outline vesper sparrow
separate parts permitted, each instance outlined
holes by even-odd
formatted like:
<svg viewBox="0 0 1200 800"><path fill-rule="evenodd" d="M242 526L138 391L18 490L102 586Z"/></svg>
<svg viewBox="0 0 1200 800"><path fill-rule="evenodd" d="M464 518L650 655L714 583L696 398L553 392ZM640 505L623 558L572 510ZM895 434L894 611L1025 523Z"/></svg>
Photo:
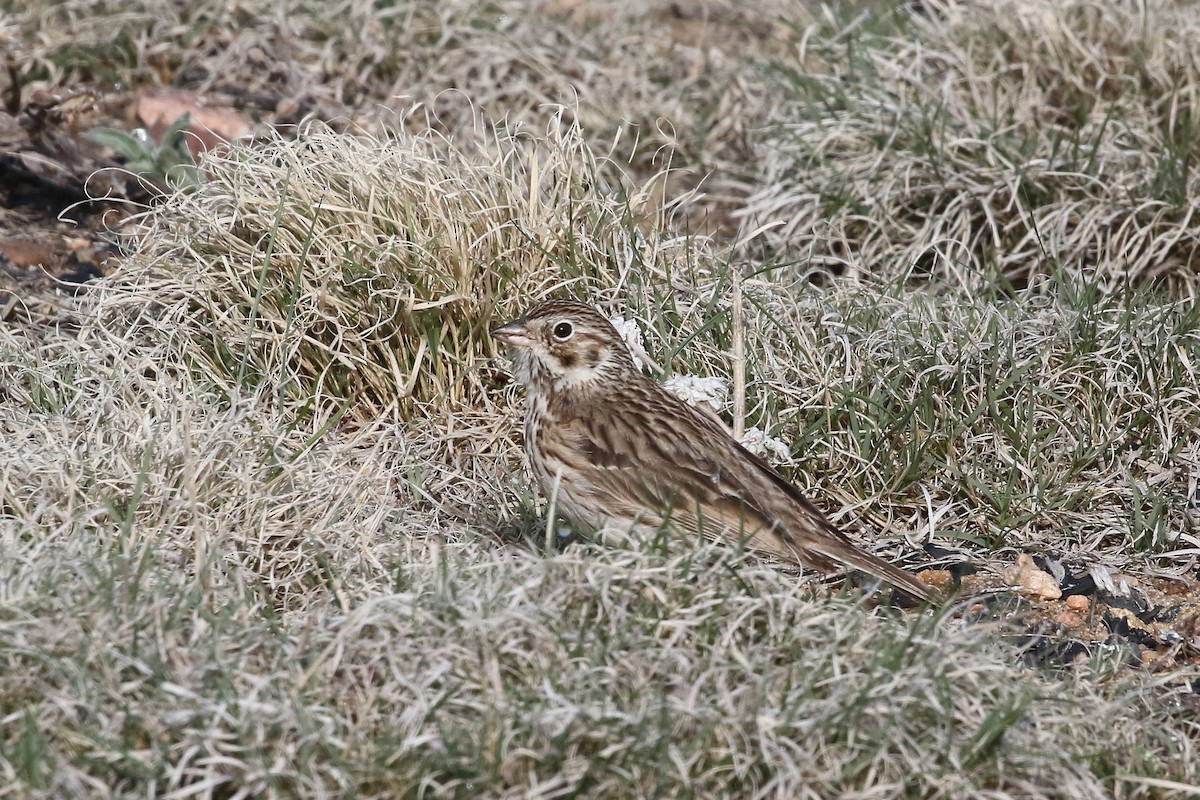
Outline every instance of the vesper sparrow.
<svg viewBox="0 0 1200 800"><path fill-rule="evenodd" d="M715 420L689 406L638 371L618 332L600 313L578 302L548 301L535 306L522 317L490 331L493 337L515 349L515 376L526 388L525 448L540 489L571 522L595 530L611 524L627 530L635 525L657 528L668 522L689 533L736 541L804 566L832 572L839 563L873 574L913 597L932 602L938 598L932 589L900 569L858 548L792 485L763 460L745 449Z"/></svg>

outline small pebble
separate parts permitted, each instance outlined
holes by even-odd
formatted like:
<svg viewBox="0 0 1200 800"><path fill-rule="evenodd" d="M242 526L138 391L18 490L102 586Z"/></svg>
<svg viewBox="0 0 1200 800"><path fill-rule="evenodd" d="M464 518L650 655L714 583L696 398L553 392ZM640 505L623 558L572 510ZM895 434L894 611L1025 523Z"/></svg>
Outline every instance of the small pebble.
<svg viewBox="0 0 1200 800"><path fill-rule="evenodd" d="M298 115L301 107L298 101L293 98L283 98L277 104L275 111L277 116L285 118L291 118Z"/></svg>
<svg viewBox="0 0 1200 800"><path fill-rule="evenodd" d="M14 266L21 269L29 269L35 267L48 267L57 265L61 260L48 246L32 240L19 238L0 240L0 257L6 259Z"/></svg>
<svg viewBox="0 0 1200 800"><path fill-rule="evenodd" d="M1053 576L1039 569L1030 555L1024 553L1019 555L1017 563L1002 571L1002 578L1009 584L1015 587L1024 595L1046 600L1058 600L1062 595L1058 585Z"/></svg>
<svg viewBox="0 0 1200 800"><path fill-rule="evenodd" d="M1067 628L1074 629L1083 627L1084 623L1083 619L1077 614L1072 611L1065 611L1058 614L1053 618L1054 622Z"/></svg>
<svg viewBox="0 0 1200 800"><path fill-rule="evenodd" d="M1068 609L1073 612L1086 612L1089 606L1089 601L1087 597L1080 595L1071 595L1066 598L1065 602Z"/></svg>
<svg viewBox="0 0 1200 800"><path fill-rule="evenodd" d="M916 576L917 580L927 585L944 591L950 584L953 576L949 570L937 569L928 569L920 571Z"/></svg>

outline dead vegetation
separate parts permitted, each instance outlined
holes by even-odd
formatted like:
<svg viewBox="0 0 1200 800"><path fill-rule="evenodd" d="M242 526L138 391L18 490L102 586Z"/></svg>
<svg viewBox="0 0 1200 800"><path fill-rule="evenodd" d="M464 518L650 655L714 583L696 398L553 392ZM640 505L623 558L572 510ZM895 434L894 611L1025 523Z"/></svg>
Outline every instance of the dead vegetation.
<svg viewBox="0 0 1200 800"><path fill-rule="evenodd" d="M122 230L125 255L55 316L13 317L0 332L0 773L20 796L311 797L1169 797L1197 786L1197 616L1179 611L1139 646L1114 635L1047 669L1040 646L1062 629L1030 626L1028 608L985 592L1023 551L1146 589L1165 578L1194 604L1200 470L1200 330L1188 238L1193 186L1182 126L1193 70L1180 47L1200 19L1187 5L1135 11L1085 3L1015 3L921 4L889 12L704 4L709 16L676 17L667 5L450 3L301 5L134 3L97 25L92 1L26 7L12 24L24 35L23 89L115 76L243 95L280 116L310 112L321 119L206 156L203 185L133 214ZM490 324L551 293L578 296L639 321L649 353L669 374L745 375L745 418L790 445L788 473L867 546L910 558L926 542L960 549L981 569L962 599L937 612L903 614L734 552L671 537L550 547L518 445L519 396L486 334ZM733 284L741 285L745 359L734 346Z"/></svg>
<svg viewBox="0 0 1200 800"><path fill-rule="evenodd" d="M177 198L171 212L147 218L146 246L106 287L112 306L153 304L159 330L169 330L189 366L224 392L265 382L293 408L313 405L325 411L353 400L346 419L361 422L389 414L441 416L480 406L494 378L479 370L481 359L495 354L487 328L549 291L588 293L619 284L627 272L644 267L669 272L685 249L662 232L662 216L644 190L620 198L604 185L601 165L573 128L553 119L548 133L496 131L490 144L465 151L433 134L377 139L342 136L313 125L293 141L281 140L209 159L204 191Z"/></svg>
<svg viewBox="0 0 1200 800"><path fill-rule="evenodd" d="M1200 20L1189 6L1170 4L1154 9L1079 1L1059 4L1009 0L998 3L925 2L916 13L860 17L847 25L830 20L805 40L805 59L785 65L793 100L764 142L766 170L761 188L740 213L779 257L856 273L931 277L947 262L978 271L997 270L1015 284L1060 267L1080 276L1097 275L1107 287L1152 281L1191 296L1198 267L1194 219L1199 185L1192 165L1200 75L1191 46Z"/></svg>

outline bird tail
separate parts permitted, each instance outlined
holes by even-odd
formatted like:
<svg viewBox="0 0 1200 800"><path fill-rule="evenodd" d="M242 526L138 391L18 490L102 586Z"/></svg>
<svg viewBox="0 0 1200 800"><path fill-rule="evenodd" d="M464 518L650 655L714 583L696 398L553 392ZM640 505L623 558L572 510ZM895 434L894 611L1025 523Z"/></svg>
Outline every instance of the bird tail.
<svg viewBox="0 0 1200 800"><path fill-rule="evenodd" d="M944 599L940 592L916 579L913 575L880 558L859 549L853 545L825 547L823 542L816 546L809 545L818 555L829 558L846 566L866 572L883 580L914 599L930 604L936 604Z"/></svg>

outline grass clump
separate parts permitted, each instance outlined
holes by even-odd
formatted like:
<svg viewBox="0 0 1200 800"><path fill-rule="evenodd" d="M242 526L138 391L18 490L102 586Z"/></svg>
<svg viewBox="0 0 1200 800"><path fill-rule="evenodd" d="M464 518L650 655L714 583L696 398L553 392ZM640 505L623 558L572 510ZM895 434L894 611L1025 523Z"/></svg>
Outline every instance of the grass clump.
<svg viewBox="0 0 1200 800"><path fill-rule="evenodd" d="M273 608L303 607L311 591L386 582L383 566L393 548L380 538L403 518L403 512L384 498L409 496L388 472L359 473L352 464L329 455L338 445L317 435L325 420L300 425L271 413L272 397L250 396L232 410L211 390L192 381L162 342L146 345L90 327L83 342L48 335L3 333L0 356L6 377L0 396L6 428L0 474L0 529L3 533L5 599L17 609L27 598L79 590L128 595L130 603L151 602L158 593L174 591L160 582L165 570L177 570L194 580L197 597L219 609L225 592L238 589L253 574L252 586ZM92 556L120 558L128 572L102 579L93 574ZM359 550L338 558L337 574L326 572L334 550ZM64 546L73 552L70 558L41 560ZM382 452L391 452L400 444L393 439L379 443ZM414 543L395 541L398 549Z"/></svg>
<svg viewBox="0 0 1200 800"><path fill-rule="evenodd" d="M929 276L943 254L952 262L999 271L1014 283L1063 266L1074 272L1098 274L1112 288L1127 280L1160 282L1188 293L1197 267L1193 219L1200 187L1192 165L1200 75L1191 54L1200 19L1195 6L1171 4L1146 8L1079 1L1054 4L1011 0L1000 3L925 3L879 17L868 14L812 28L804 50L778 63L793 99L775 118L763 187L741 213L775 251L840 271Z"/></svg>
<svg viewBox="0 0 1200 800"><path fill-rule="evenodd" d="M634 267L669 271L685 247L654 236L660 216L638 214L644 197L622 197L602 187L602 170L573 127L560 127L543 136L499 131L492 150L466 152L432 135L373 140L346 137L315 128L291 141L278 140L256 148L236 148L205 163L210 177L199 190L150 213L146 247L110 286L116 307L153 303L156 326L175 340L189 366L227 395L266 382L290 408L344 409L348 420L364 421L388 414L427 415L481 403L489 381L477 369L478 357L496 352L486 333L492 324L514 315L552 288L584 292L615 284Z"/></svg>

